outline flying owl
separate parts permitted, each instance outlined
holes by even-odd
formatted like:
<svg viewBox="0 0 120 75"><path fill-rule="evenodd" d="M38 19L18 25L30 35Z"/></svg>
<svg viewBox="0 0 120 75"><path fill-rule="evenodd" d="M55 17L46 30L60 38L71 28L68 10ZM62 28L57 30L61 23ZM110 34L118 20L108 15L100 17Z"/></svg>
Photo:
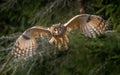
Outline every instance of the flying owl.
<svg viewBox="0 0 120 75"><path fill-rule="evenodd" d="M12 54L16 56L24 56L28 55L28 56L30 55L31 56L35 51L37 47L37 45L36 38L41 37L50 36L51 38L49 42L50 44L54 43L57 44L58 49L61 49L61 47L65 47L63 48L68 49L68 45L66 44L70 41L69 40L66 33L67 33L68 29L69 30L79 29L81 33L85 35L86 36L95 38L98 35L102 34L105 30L108 24L106 23L104 19L99 16L95 15L85 14L79 14L81 15L77 15L72 18L67 22L64 24L55 24L50 27L36 26L34 26L24 31L24 32L16 41L13 48Z"/></svg>
<svg viewBox="0 0 120 75"><path fill-rule="evenodd" d="M13 49L11 53L11 55L8 59L7 61L3 66L1 70L2 73L3 71L8 63L9 63L12 58L16 56L18 57L31 56L35 53L37 47L37 43L36 38L41 37L43 37L48 36L52 38L49 41L50 44L55 43L57 46L59 50L63 47L66 49L68 49L68 45L67 45L69 41L68 37L67 36L67 31L76 30L74 29L79 29L82 35L83 33L86 36L93 38L97 37L96 36L101 34L104 33L104 32L108 25L103 18L99 17L101 16L86 14L79 14L81 15L77 15L72 18L67 22L64 24L55 24L50 27L36 26L34 26L24 31L24 33L18 38L14 44Z"/></svg>

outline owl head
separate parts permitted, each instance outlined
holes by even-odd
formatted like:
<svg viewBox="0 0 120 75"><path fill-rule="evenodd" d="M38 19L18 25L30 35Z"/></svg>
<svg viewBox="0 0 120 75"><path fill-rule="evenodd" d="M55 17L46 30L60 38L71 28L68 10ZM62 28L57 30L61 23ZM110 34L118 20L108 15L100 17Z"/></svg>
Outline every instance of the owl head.
<svg viewBox="0 0 120 75"><path fill-rule="evenodd" d="M62 35L64 33L65 27L60 23L52 25L51 30L52 35L59 36L57 35Z"/></svg>

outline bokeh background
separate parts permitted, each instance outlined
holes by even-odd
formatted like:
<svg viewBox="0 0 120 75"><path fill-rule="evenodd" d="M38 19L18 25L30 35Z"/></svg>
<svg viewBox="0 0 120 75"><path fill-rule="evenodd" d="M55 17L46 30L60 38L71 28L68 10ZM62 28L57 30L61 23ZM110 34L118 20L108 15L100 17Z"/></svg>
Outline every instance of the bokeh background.
<svg viewBox="0 0 120 75"><path fill-rule="evenodd" d="M110 30L114 30L114 32L107 33L93 39L80 34L79 30L76 30L68 34L69 40L70 38L70 43L68 44L69 48L68 51L59 51L58 50L55 45L50 45L48 42L49 38L44 38L46 39L39 38L38 40L39 46L37 50L37 54L33 56L21 61L18 65L13 65L17 62L11 62L11 63L7 65L9 69L4 73L7 75L120 75L120 13L119 15L120 9L120 0L1 0L0 3L0 69L8 57L9 54L12 49L13 44L15 41L22 33L26 29L36 25L40 26L40 25L49 27L53 24L60 23L65 23L74 16L78 14L81 14L79 9L84 9L84 13L98 15L104 18L110 24L109 28ZM17 59L14 61L18 61Z"/></svg>

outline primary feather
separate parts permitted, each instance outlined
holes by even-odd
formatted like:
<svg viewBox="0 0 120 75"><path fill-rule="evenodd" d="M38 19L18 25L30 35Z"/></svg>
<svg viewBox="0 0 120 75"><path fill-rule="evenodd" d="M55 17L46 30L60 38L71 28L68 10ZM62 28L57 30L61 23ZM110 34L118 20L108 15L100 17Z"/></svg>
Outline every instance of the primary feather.
<svg viewBox="0 0 120 75"><path fill-rule="evenodd" d="M77 15L69 20L68 22L63 25L66 26L66 27L72 29L70 30L76 29L80 29L80 32L86 36L91 37L96 37L96 35L99 35L104 32L104 31L107 26L107 24L104 19L103 20L100 16L87 14L80 14L82 15Z"/></svg>
<svg viewBox="0 0 120 75"><path fill-rule="evenodd" d="M35 54L35 49L36 51L37 45L36 38L40 36L43 37L44 36L51 35L51 34L48 28L43 27L39 26L35 26L31 28L26 30L16 41L13 48L12 54L14 54L16 56L22 56L20 57L29 56L33 56L31 55Z"/></svg>

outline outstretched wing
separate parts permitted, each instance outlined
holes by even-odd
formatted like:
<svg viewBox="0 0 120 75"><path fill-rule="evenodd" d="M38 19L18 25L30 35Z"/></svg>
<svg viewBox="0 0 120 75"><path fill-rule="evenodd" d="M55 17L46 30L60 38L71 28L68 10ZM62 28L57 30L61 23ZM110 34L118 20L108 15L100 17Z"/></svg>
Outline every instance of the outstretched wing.
<svg viewBox="0 0 120 75"><path fill-rule="evenodd" d="M31 28L26 30L16 41L14 45L12 53L16 56L23 56L21 57L26 56L32 56L34 54L37 47L36 38L40 36L42 37L47 35L51 35L50 30L49 32L49 28L47 28L39 26L35 26Z"/></svg>
<svg viewBox="0 0 120 75"><path fill-rule="evenodd" d="M63 25L66 26L68 29L72 30L77 28L81 30L79 31L86 36L91 37L97 37L95 36L100 34L103 33L106 28L108 24L106 23L104 19L103 20L100 16L85 14L80 14L82 15L78 15L69 20L68 22Z"/></svg>

